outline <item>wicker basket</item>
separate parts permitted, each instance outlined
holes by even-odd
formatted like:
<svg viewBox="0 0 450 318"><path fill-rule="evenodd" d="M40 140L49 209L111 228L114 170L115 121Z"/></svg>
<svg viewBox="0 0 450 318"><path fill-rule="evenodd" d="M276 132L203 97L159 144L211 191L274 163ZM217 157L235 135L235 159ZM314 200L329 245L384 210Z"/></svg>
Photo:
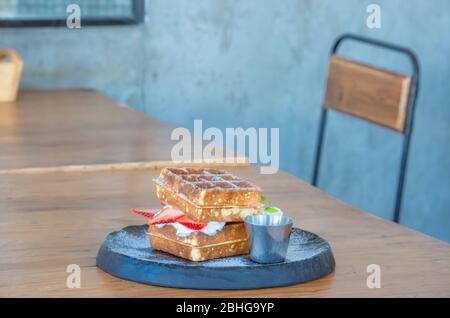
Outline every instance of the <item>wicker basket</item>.
<svg viewBox="0 0 450 318"><path fill-rule="evenodd" d="M15 101L16 99L20 81L22 71L23 63L21 58L17 52L11 49L2 49L0 52L0 102L8 102Z"/></svg>

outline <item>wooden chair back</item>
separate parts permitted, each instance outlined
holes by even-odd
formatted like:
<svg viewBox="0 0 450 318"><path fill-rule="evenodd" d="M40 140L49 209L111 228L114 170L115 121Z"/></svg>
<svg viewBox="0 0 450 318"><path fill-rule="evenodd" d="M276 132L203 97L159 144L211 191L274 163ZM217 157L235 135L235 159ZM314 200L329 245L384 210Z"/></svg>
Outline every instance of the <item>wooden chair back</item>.
<svg viewBox="0 0 450 318"><path fill-rule="evenodd" d="M357 117L402 133L404 132L407 115L408 99L410 95L411 83L411 76L407 76L343 58L334 54L330 57L326 91L324 101L324 107L338 111Z"/></svg>

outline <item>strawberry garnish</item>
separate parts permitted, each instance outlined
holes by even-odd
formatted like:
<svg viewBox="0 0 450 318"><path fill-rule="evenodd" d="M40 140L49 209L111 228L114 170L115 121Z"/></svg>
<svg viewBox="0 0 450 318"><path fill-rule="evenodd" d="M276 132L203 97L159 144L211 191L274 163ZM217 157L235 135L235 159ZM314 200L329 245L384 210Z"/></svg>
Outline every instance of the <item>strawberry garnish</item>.
<svg viewBox="0 0 450 318"><path fill-rule="evenodd" d="M143 216L149 218L148 225L163 224L168 223L172 223L176 222L181 224L192 230L199 230L203 229L206 225L206 223L196 222L180 211L170 206L164 206L161 210L155 209L148 209L144 210L138 209L134 209L133 212Z"/></svg>
<svg viewBox="0 0 450 318"><path fill-rule="evenodd" d="M195 230L199 230L203 229L206 225L205 223L197 222L193 220L186 215L184 215L176 221L176 222L181 224L185 226L190 229Z"/></svg>
<svg viewBox="0 0 450 318"><path fill-rule="evenodd" d="M170 207L166 207L161 210L161 212L157 214L152 218L148 221L148 225L162 224L169 223L173 223L177 221L179 219L184 216L184 213L183 213L177 209Z"/></svg>
<svg viewBox="0 0 450 318"><path fill-rule="evenodd" d="M159 210L155 209L151 210L153 209L140 210L142 209L133 209L133 212L137 214L151 219L152 218L158 213L159 213Z"/></svg>

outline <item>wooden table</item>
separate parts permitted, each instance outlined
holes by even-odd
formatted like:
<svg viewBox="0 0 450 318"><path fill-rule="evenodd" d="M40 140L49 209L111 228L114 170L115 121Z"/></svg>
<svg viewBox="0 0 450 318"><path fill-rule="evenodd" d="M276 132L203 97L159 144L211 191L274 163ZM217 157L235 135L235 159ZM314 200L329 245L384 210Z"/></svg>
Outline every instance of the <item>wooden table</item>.
<svg viewBox="0 0 450 318"><path fill-rule="evenodd" d="M421 296L450 297L450 249L449 245L395 224L375 217L348 206L295 178L282 172L269 177L261 175L255 168L242 167L229 170L260 185L268 197L295 219L295 225L321 235L331 243L337 263L336 271L321 279L303 284L286 287L243 291L207 291L175 289L143 285L115 278L95 267L96 254L103 240L108 233L131 224L140 224L144 222L142 218L131 213L132 207L154 207L158 205L151 179L158 175L158 170L144 170L103 172L70 172L34 175L30 174L3 176L0 185L0 195L3 199L0 203L0 241L2 253L0 260L0 296L44 296L59 297L82 296L164 297L256 296L279 297L318 296L378 296ZM66 284L66 267L70 264L81 265L81 289L67 289ZM369 264L379 264L381 268L381 289L369 289L366 285L367 274L366 269Z"/></svg>
<svg viewBox="0 0 450 318"><path fill-rule="evenodd" d="M22 94L16 106L0 106L0 129L0 240L0 296L42 296L57 297L90 296L182 297L241 296L293 297L308 296L373 296L450 297L450 245L355 209L325 194L294 177L282 172L269 176L260 175L256 168L248 167L226 168L260 185L269 199L295 219L295 225L320 235L331 243L337 263L335 272L319 280L289 287L241 291L207 291L175 289L143 285L112 277L95 267L96 253L106 235L127 225L143 223L143 219L129 212L134 207L153 207L158 205L151 180L158 174L159 170L140 165L130 169L97 169L99 163L125 163L146 160L166 160L168 155L160 150L169 148L163 144L171 128L126 108L120 108L108 98L88 91L36 93ZM81 289L66 288L66 269L69 264L81 265ZM366 284L367 268L371 264L381 265L381 289L369 289ZM66 165L85 165L96 169L51 169ZM39 173L30 173L29 168L35 169L46 168Z"/></svg>
<svg viewBox="0 0 450 318"><path fill-rule="evenodd" d="M79 165L108 164L131 162L143 162L169 160L171 147L170 135L173 128L130 108L121 106L112 99L94 91L84 90L65 90L61 91L40 91L20 92L17 102L7 103L0 103L0 170L13 169L52 167Z"/></svg>

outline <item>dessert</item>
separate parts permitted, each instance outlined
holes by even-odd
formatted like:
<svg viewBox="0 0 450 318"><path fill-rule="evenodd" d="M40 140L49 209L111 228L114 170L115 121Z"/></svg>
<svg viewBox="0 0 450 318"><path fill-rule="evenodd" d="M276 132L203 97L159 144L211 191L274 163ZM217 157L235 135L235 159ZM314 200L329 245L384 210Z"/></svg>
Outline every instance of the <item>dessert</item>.
<svg viewBox="0 0 450 318"><path fill-rule="evenodd" d="M246 216L258 214L262 205L261 202L261 189L249 182L222 170L217 169L199 168L163 168L159 177L155 180L156 186L156 193L161 202L174 206L188 215L196 221L207 222L211 221L230 222L241 222Z"/></svg>
<svg viewBox="0 0 450 318"><path fill-rule="evenodd" d="M261 189L255 185L223 170L206 168L163 168L158 178L154 180L156 187L156 194L164 207L159 211L147 211L150 243L153 249L163 251L193 261L199 261L248 253L248 247L247 236L243 220L246 216L259 214L262 206L261 199Z"/></svg>

